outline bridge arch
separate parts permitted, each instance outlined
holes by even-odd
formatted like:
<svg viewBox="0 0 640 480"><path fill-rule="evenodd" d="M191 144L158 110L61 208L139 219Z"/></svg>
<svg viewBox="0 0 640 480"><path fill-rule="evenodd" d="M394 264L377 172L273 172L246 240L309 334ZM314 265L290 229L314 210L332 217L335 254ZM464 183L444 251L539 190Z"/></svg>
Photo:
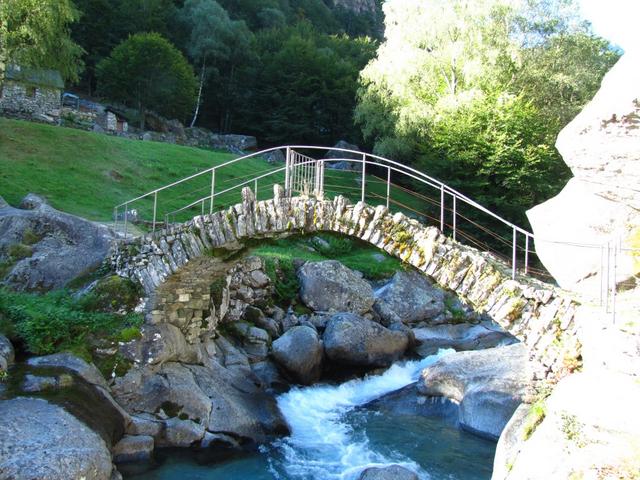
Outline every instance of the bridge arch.
<svg viewBox="0 0 640 480"><path fill-rule="evenodd" d="M281 186L275 185L273 199L257 201L254 192L246 186L242 191L242 202L223 210L197 216L187 222L159 230L118 245L111 256L112 266L119 275L138 280L149 295L170 276L191 260L204 255L212 249L236 247L248 240L318 232L333 232L360 239L382 249L429 276L442 287L455 292L477 310L486 312L495 322L526 344L536 365L535 377L562 376L565 369L580 355L574 316L577 305L569 295L551 286L523 276L513 277L511 268L492 255L459 243L445 236L437 227L425 225L400 213L392 214L384 204L373 207L361 201L354 204L340 194L331 200L313 196L289 197Z"/></svg>

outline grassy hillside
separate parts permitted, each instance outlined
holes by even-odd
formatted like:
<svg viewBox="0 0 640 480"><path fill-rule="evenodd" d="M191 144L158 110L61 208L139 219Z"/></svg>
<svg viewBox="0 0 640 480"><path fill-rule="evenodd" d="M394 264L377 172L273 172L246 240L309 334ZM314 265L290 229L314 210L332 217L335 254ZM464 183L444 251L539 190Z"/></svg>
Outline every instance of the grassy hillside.
<svg viewBox="0 0 640 480"><path fill-rule="evenodd" d="M0 118L0 195L15 206L26 193L33 192L45 196L55 208L95 220L106 221L111 220L115 205L166 184L234 158L231 154L155 142L143 142L77 130ZM210 177L204 176L168 192L162 192L158 199L159 213L169 212L209 193ZM216 179L216 192L274 167L261 159L250 159L221 170ZM360 187L354 180L354 173L326 170L326 189L329 194L340 192L359 200ZM368 176L367 185L367 201L373 204L384 203L386 187L383 181ZM424 206L418 199L397 188L392 188L392 198L399 204L421 211ZM270 196L273 182L282 182L282 175L277 174L263 180L259 183L259 198ZM151 218L152 198L134 204L146 220ZM219 206L239 201L238 190L215 199ZM177 218L183 220L198 213L201 209L197 207Z"/></svg>

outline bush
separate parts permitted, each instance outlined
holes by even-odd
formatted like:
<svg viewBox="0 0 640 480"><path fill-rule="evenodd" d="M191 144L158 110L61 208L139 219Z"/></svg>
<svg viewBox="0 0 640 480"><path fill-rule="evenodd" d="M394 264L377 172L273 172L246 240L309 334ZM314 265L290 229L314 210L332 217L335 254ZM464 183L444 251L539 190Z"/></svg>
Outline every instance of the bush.
<svg viewBox="0 0 640 480"><path fill-rule="evenodd" d="M26 258L31 257L33 253L33 249L29 245L19 244L13 244L8 247L7 253L11 260L16 261Z"/></svg>
<svg viewBox="0 0 640 480"><path fill-rule="evenodd" d="M128 311L133 309L136 305L141 295L140 286L129 279L123 278L116 275L112 275L99 280L93 289L79 300L80 305L87 311L92 311L115 312L122 309Z"/></svg>
<svg viewBox="0 0 640 480"><path fill-rule="evenodd" d="M265 269L266 273L270 278L274 287L274 299L277 305L288 305L298 297L300 286L294 265L292 260L279 258L267 258L265 260Z"/></svg>
<svg viewBox="0 0 640 480"><path fill-rule="evenodd" d="M10 336L22 341L29 352L39 355L49 354L59 351L69 350L86 352L87 336L92 335L119 336L122 330L141 325L143 318L139 315L131 314L123 316L109 313L87 311L83 305L72 297L67 290L54 291L43 295L13 292L3 288L0 293L0 328Z"/></svg>

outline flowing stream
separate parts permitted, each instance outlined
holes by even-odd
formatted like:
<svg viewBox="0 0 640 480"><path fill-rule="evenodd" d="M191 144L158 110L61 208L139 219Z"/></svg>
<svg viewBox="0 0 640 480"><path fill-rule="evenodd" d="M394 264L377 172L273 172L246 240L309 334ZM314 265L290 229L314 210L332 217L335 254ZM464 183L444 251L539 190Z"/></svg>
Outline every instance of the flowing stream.
<svg viewBox="0 0 640 480"><path fill-rule="evenodd" d="M356 480L364 468L397 463L417 472L421 479L435 479L486 480L490 478L495 444L460 431L455 425L441 418L383 414L372 409L358 408L380 397L414 382L421 370L449 352L445 351L419 361L411 361L395 364L382 374L348 381L339 385L319 385L292 389L278 398L278 404L292 431L290 436L261 448L260 453L234 456L214 463L208 463L193 453L172 451L161 455L159 467L140 475L125 475L125 478L152 480L219 480L244 479L259 480L276 479L307 480Z"/></svg>

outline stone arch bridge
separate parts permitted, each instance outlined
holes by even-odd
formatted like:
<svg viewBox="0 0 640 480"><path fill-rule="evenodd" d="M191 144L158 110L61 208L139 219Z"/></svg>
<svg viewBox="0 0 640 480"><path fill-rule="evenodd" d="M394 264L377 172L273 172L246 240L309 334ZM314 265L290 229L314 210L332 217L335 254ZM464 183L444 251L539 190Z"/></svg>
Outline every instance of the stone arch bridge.
<svg viewBox="0 0 640 480"><path fill-rule="evenodd" d="M223 210L197 216L183 224L176 224L117 245L111 257L112 265L119 275L138 280L149 296L168 278L191 260L221 248L234 249L250 240L320 232L334 232L360 239L386 251L429 276L441 286L454 292L478 311L483 311L507 331L525 343L535 364L534 379L561 377L569 369L574 368L580 356L580 346L577 340L577 326L574 320L577 304L567 293L529 277L513 275L511 267L492 255L459 243L443 234L438 227L424 225L400 213L392 214L385 205L371 206L361 201L354 204L340 195L330 200L314 195L288 196L281 186L275 184L273 199L257 201L251 188L242 188L242 202Z"/></svg>

